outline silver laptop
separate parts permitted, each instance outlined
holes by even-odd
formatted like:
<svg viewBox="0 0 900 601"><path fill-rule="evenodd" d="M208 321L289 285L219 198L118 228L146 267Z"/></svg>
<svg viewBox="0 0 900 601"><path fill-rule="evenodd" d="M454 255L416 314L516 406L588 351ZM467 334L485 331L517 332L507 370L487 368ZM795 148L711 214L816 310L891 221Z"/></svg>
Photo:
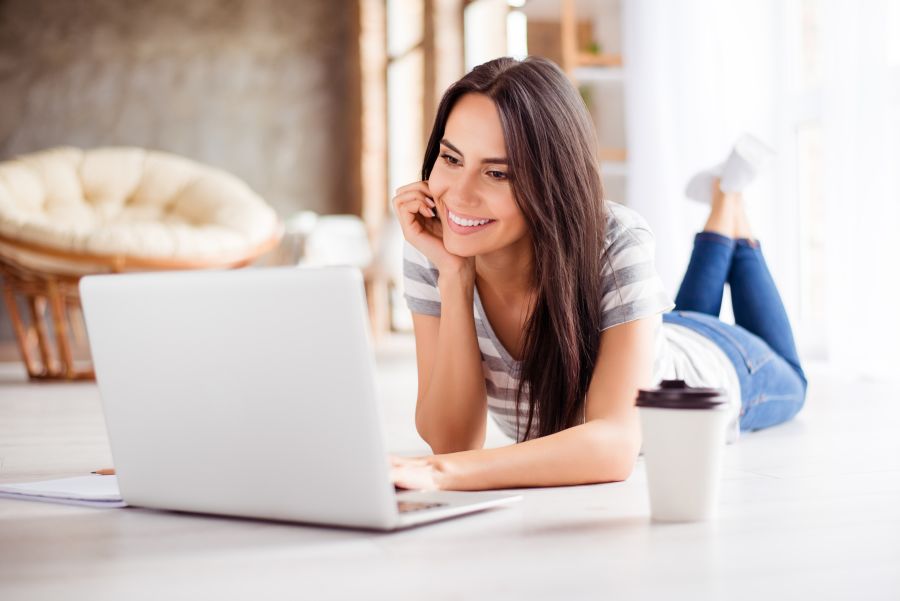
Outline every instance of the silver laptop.
<svg viewBox="0 0 900 601"><path fill-rule="evenodd" d="M375 376L361 272L350 268L270 268L229 271L195 271L93 276L82 278L80 288L91 349L121 493L130 505L164 509L363 528L392 530L517 502L522 497L505 493L397 491L392 483L380 405L375 392Z"/></svg>

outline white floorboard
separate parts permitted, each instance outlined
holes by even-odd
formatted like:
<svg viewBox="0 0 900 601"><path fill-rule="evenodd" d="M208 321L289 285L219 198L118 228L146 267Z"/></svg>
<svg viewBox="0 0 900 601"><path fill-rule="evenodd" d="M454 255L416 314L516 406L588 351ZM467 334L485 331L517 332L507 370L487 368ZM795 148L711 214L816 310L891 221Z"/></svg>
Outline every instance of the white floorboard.
<svg viewBox="0 0 900 601"><path fill-rule="evenodd" d="M383 534L177 514L137 509L99 510L0 499L0 599L143 599L209 597L219 598L392 599L900 599L900 386L879 382L849 382L819 366L808 366L811 384L808 404L794 422L745 436L727 450L719 519L710 524L665 525L650 522L643 459L630 479L624 483L523 491L526 499L517 506L397 533ZM93 384L30 384L17 364L0 364L0 482L18 481L84 473L111 463L97 391ZM391 338L379 351L378 366L390 447L394 452L414 454L428 451L414 430L415 364L409 339ZM508 440L492 426L489 445L508 444Z"/></svg>

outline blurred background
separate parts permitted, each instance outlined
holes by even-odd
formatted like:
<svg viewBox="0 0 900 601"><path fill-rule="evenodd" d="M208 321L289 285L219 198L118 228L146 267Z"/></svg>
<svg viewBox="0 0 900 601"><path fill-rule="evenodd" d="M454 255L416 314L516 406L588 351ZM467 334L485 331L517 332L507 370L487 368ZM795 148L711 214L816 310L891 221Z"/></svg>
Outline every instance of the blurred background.
<svg viewBox="0 0 900 601"><path fill-rule="evenodd" d="M258 264L353 264L365 270L374 332L409 331L410 319L402 299L401 238L388 204L395 188L419 179L424 146L441 92L473 66L499 56L543 55L559 63L579 88L597 127L607 199L638 209L656 232L658 269L673 297L687 263L693 234L703 226L706 208L684 199L684 186L693 173L723 160L741 133L751 132L777 150L777 156L747 192L750 216L792 319L803 357L856 377L886 378L900 362L898 298L900 207L900 0L189 0L0 0L0 161L58 146L93 148L123 146L164 151L223 170L242 180L277 212L284 225L284 238ZM14 333L6 304L0 311L0 341L15 355ZM722 319L732 320L727 297Z"/></svg>

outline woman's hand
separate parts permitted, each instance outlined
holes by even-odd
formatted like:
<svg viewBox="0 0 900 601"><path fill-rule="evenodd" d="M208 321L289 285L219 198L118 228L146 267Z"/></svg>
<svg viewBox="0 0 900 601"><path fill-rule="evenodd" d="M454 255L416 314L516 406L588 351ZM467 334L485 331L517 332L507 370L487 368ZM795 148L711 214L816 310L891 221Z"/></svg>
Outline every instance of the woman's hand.
<svg viewBox="0 0 900 601"><path fill-rule="evenodd" d="M462 273L474 274L474 262L472 258L456 256L450 253L443 244L443 232L437 206L431 195L427 181L418 181L399 188L392 202L406 240L427 257L441 274Z"/></svg>
<svg viewBox="0 0 900 601"><path fill-rule="evenodd" d="M441 490L443 486L444 474L437 456L415 457L405 457L390 455L392 481L398 488L418 490Z"/></svg>

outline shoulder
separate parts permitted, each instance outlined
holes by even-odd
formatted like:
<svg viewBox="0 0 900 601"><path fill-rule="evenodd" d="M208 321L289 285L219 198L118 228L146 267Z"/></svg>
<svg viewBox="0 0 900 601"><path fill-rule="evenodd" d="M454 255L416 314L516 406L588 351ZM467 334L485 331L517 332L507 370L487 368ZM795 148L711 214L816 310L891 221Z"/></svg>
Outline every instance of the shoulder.
<svg viewBox="0 0 900 601"><path fill-rule="evenodd" d="M653 233L647 221L640 213L621 204L606 200L606 228L604 244L604 251L606 255L605 266L613 268L638 262L652 260L655 253L655 241Z"/></svg>
<svg viewBox="0 0 900 601"><path fill-rule="evenodd" d="M628 237L638 235L643 238L648 238L652 243L653 233L646 219L639 213L633 209L612 201L605 201L606 211L606 230L605 237L608 245L624 237Z"/></svg>
<svg viewBox="0 0 900 601"><path fill-rule="evenodd" d="M620 204L607 201L607 212L602 274L602 329L644 317L655 315L672 308L673 304L665 291L654 264L655 246L653 234L647 221L637 212Z"/></svg>

